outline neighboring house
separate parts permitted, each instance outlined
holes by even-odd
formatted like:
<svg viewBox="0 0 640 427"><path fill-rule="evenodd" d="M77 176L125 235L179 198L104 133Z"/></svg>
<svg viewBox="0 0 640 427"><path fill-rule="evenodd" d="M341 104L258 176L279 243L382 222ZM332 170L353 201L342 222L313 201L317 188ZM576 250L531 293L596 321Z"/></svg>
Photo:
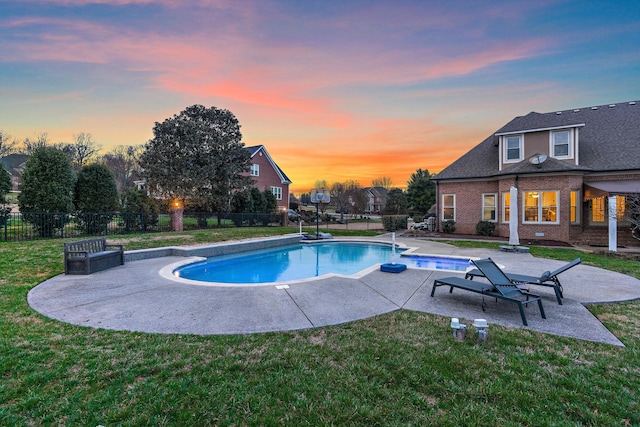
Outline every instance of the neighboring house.
<svg viewBox="0 0 640 427"><path fill-rule="evenodd" d="M21 181L21 175L29 156L25 154L11 154L7 156L0 159L0 164L10 173L12 182L12 190L17 191L19 188Z"/></svg>
<svg viewBox="0 0 640 427"><path fill-rule="evenodd" d="M509 237L510 201L510 187L516 187L518 191L518 232L521 242L536 240L556 240L575 243L605 245L609 240L609 203L617 205L617 239L618 245L638 245L638 241L631 237L628 224L623 221L626 195L640 193L640 105L635 101L622 103L574 109L541 114L534 112L515 118L432 178L437 184L438 221L455 220L455 233L475 234L477 222L484 220L496 222L496 235Z"/></svg>
<svg viewBox="0 0 640 427"><path fill-rule="evenodd" d="M365 192L366 202L366 206L365 213L380 213L384 209L387 195L388 191L383 187L377 186L372 187L366 187L362 190Z"/></svg>
<svg viewBox="0 0 640 427"><path fill-rule="evenodd" d="M268 189L273 193L276 198L278 207L283 210L289 208L289 185L292 183L282 169L277 165L263 145L244 147L251 155L251 167L248 175L252 177L255 182L255 187L262 191Z"/></svg>

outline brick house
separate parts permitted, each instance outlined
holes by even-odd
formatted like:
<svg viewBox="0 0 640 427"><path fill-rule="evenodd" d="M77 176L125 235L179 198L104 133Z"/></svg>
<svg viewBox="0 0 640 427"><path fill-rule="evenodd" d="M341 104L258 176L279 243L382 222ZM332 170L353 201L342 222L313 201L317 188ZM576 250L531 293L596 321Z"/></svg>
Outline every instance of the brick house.
<svg viewBox="0 0 640 427"><path fill-rule="evenodd" d="M289 186L291 182L285 173L273 160L266 149L263 145L244 147L251 154L251 167L248 175L252 177L255 182L255 187L261 191L270 189L276 198L278 207L283 210L289 208Z"/></svg>
<svg viewBox="0 0 640 427"><path fill-rule="evenodd" d="M524 116L516 117L432 178L437 184L437 208L439 225L448 220L455 221L455 233L475 234L478 221L491 221L496 223L496 235L509 237L510 201L510 188L515 187L518 192L518 231L521 241L540 239L586 244L605 245L610 242L609 233L617 236L617 244L638 246L639 242L631 237L629 223L624 221L626 196L640 193L640 105L635 101L546 113L532 112ZM614 218L614 203L616 219L610 226L610 218Z"/></svg>

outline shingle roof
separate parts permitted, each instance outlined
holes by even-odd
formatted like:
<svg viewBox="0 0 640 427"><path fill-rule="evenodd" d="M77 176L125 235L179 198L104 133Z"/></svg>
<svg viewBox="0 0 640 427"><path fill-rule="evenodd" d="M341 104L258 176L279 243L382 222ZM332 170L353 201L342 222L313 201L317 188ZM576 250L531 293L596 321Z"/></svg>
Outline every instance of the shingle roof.
<svg viewBox="0 0 640 427"><path fill-rule="evenodd" d="M574 109L564 111L545 113L532 112L524 116L516 117L432 178L436 180L471 178L486 178L515 173L560 172L569 170L591 172L640 170L640 105L635 101ZM525 132L568 126L580 126L579 137L579 166L573 165L550 158L539 168L528 163L527 159L499 172L499 148L495 142L499 134Z"/></svg>

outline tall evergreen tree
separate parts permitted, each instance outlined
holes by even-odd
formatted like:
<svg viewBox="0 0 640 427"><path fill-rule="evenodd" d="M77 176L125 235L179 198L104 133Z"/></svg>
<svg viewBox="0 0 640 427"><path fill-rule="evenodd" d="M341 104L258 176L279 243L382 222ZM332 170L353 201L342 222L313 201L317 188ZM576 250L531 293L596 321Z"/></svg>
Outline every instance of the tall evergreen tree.
<svg viewBox="0 0 640 427"><path fill-rule="evenodd" d="M409 209L422 214L426 214L431 207L435 202L436 195L435 184L431 179L431 175L427 169L419 169L411 175L407 188L407 200Z"/></svg>
<svg viewBox="0 0 640 427"><path fill-rule="evenodd" d="M63 227L68 213L73 210L73 190L75 178L72 166L68 157L61 151L51 147L43 146L35 150L27 162L22 174L22 182L18 198L19 208L25 221L32 223L41 236L52 236L56 230Z"/></svg>
<svg viewBox="0 0 640 427"><path fill-rule="evenodd" d="M89 234L94 234L103 232L119 206L117 189L114 177L110 170L105 166L101 164L92 164L83 167L78 174L74 194L74 199L75 207L78 212L78 218L86 229Z"/></svg>

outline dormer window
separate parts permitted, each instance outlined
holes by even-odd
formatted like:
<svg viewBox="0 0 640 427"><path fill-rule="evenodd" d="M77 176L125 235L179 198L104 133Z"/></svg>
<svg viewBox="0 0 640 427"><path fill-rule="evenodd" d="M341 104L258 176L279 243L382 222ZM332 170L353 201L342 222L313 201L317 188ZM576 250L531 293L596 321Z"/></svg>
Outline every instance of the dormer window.
<svg viewBox="0 0 640 427"><path fill-rule="evenodd" d="M505 137L504 142L504 163L517 162L523 159L523 135L511 135Z"/></svg>
<svg viewBox="0 0 640 427"><path fill-rule="evenodd" d="M573 156L572 132L569 130L562 130L560 131L551 132L551 145L550 150L553 157L562 159L565 158L572 158Z"/></svg>

